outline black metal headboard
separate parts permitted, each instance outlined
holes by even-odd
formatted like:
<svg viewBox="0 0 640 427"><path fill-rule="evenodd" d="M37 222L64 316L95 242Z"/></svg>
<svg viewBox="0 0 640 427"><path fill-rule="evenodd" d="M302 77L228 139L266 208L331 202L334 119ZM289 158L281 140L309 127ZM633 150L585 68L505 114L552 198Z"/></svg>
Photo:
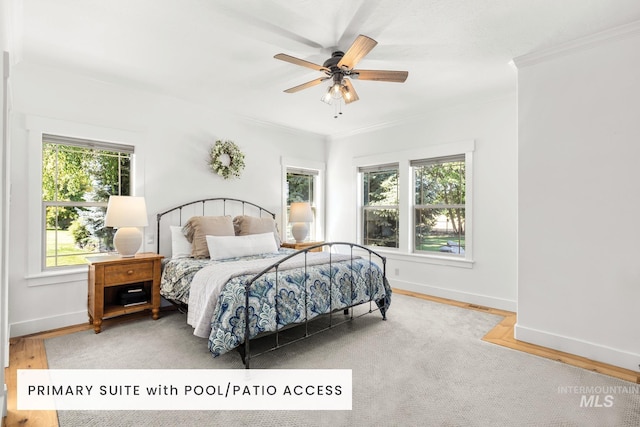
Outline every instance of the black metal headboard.
<svg viewBox="0 0 640 427"><path fill-rule="evenodd" d="M188 202L157 214L157 236L156 249L157 253L161 253L161 245L163 241L161 230L163 223L167 227L171 225L182 225L190 218L197 215L251 215L260 217L271 216L274 220L276 214L254 203L248 201L232 198L207 198L199 200ZM170 244L170 232L169 234L169 246Z"/></svg>

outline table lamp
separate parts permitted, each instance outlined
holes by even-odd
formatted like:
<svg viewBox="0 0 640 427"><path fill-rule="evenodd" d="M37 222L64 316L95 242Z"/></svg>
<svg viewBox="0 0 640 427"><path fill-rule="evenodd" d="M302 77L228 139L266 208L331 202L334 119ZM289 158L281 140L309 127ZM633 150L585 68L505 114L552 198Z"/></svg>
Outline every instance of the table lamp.
<svg viewBox="0 0 640 427"><path fill-rule="evenodd" d="M296 241L299 243L304 241L309 231L309 223L313 221L313 215L310 204L306 202L295 202L290 204L289 222L292 223L292 234Z"/></svg>
<svg viewBox="0 0 640 427"><path fill-rule="evenodd" d="M105 225L108 227L113 227L117 229L114 239L114 245L117 252L123 257L133 257L142 245L143 234L138 227L144 227L148 225L148 221L145 200L143 197L126 196L110 196L105 219Z"/></svg>

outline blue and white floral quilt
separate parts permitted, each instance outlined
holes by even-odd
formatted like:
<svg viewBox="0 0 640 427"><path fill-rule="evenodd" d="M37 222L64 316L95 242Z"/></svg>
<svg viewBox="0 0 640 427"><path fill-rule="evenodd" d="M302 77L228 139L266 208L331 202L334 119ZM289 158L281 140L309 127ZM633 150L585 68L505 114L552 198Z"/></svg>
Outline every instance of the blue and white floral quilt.
<svg viewBox="0 0 640 427"><path fill-rule="evenodd" d="M160 292L162 296L169 300L188 304L191 285L194 275L206 266L228 262L244 261L248 260L269 258L272 262L276 262L277 259L295 252L293 249L281 248L278 253L257 255L219 260L214 261L208 258L203 259L183 258L167 259L163 266Z"/></svg>
<svg viewBox="0 0 640 427"><path fill-rule="evenodd" d="M249 311L250 339L264 332L270 332L288 325L298 323L332 311L371 301L388 307L391 297L391 290L380 267L367 259L325 252L309 253L305 264L304 256L297 256L283 263L277 272L266 273L252 284L249 296ZM255 275L279 260L273 257L266 259L242 259L202 266L193 274L188 293L188 311L187 322L194 327L194 334L208 339L210 352L217 356L235 348L244 342L245 327L246 285Z"/></svg>

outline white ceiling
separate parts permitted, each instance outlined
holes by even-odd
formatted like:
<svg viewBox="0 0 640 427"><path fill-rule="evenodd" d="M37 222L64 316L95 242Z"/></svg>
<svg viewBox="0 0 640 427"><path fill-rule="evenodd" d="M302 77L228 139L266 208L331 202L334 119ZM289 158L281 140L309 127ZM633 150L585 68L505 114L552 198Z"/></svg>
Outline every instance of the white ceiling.
<svg viewBox="0 0 640 427"><path fill-rule="evenodd" d="M68 71L220 108L258 120L326 135L338 135L416 115L440 106L485 99L516 91L516 71L508 64L512 58L616 26L640 20L640 0L235 0L17 0L19 21L14 36L22 61L61 68ZM345 52L359 33L378 40L378 45L359 63L357 68L372 69L407 70L410 75L405 83L353 81L360 100L343 108L343 115L334 120L333 108L319 101L329 83L289 95L282 90L322 76L319 72L273 59L273 55L283 52L321 65L337 47Z"/></svg>

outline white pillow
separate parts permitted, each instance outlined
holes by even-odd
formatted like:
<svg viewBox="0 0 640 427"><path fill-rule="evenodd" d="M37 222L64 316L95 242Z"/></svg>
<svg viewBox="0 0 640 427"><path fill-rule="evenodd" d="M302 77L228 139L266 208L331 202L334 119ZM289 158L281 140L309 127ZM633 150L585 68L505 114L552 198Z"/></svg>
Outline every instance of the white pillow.
<svg viewBox="0 0 640 427"><path fill-rule="evenodd" d="M217 236L207 235L206 237L210 258L215 260L268 253L276 253L278 250L272 231L267 233L256 234L241 236Z"/></svg>
<svg viewBox="0 0 640 427"><path fill-rule="evenodd" d="M172 253L172 259L181 258L186 258L191 257L192 245L187 239L185 235L183 234L181 226L170 226L171 233Z"/></svg>

